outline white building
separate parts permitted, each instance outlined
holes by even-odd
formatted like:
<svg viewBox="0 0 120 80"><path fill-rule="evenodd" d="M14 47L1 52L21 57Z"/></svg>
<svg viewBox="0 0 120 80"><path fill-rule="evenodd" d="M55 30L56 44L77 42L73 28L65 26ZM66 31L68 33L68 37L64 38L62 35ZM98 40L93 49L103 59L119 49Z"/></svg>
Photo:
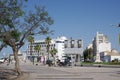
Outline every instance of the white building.
<svg viewBox="0 0 120 80"><path fill-rule="evenodd" d="M100 54L101 58L102 61L106 62L110 62L116 59L118 59L120 62L120 55L118 51L116 50L111 50L111 52L107 51L104 52Z"/></svg>
<svg viewBox="0 0 120 80"><path fill-rule="evenodd" d="M64 57L65 55L64 49L65 51L64 45L64 41L68 39L67 38L63 36L59 37L55 40L55 47L57 50L57 54L56 55L59 60L62 60L63 59L63 55Z"/></svg>
<svg viewBox="0 0 120 80"><path fill-rule="evenodd" d="M107 36L98 32L97 33L93 41L93 48L94 54L96 57L95 58L95 62L101 62L100 57L100 53L107 51L111 51L111 43L109 41Z"/></svg>
<svg viewBox="0 0 120 80"><path fill-rule="evenodd" d="M93 49L93 44L92 43L88 45L87 48L88 49Z"/></svg>
<svg viewBox="0 0 120 80"><path fill-rule="evenodd" d="M71 40L70 38L70 40L63 36L59 36L61 37L57 37L56 39L52 39L50 45L50 50L54 49L53 48L57 49L56 58L60 60L62 60L66 57L65 56L69 54L69 55L73 55L74 54L75 55L80 54L78 55L82 54L83 48L83 43L81 39L77 40L72 40L74 39ZM35 40L37 41L33 41L35 42L31 44L33 45L29 44L28 46L27 55L29 59L31 56L33 57L44 56L45 56L47 60L48 54L46 50L46 47L47 45L45 41L46 40ZM35 51L34 47L36 46L34 45L40 45L41 50L39 51L41 52ZM66 44L67 41L68 44ZM29 48L33 47L32 48L32 49ZM32 53L32 54L29 53L33 52Z"/></svg>

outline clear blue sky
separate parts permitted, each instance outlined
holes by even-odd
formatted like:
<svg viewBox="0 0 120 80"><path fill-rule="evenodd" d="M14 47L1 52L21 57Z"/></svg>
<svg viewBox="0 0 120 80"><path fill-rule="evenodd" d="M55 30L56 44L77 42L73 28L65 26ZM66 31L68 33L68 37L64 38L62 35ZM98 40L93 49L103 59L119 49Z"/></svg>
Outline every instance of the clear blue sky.
<svg viewBox="0 0 120 80"><path fill-rule="evenodd" d="M54 24L49 27L54 30L56 30L55 31L54 35L50 36L54 38L62 35L67 37L68 38L72 37L75 39L83 39L84 43L84 48L90 43L91 43L93 39L96 34L97 30L98 31L108 36L109 38L109 40L112 44L112 48L116 49L120 51L120 49L118 41L118 35L120 32L120 28L119 28L115 26L111 26L112 24L115 25L119 23L120 23L120 0L29 0L28 4L28 8L26 9L30 9L35 10L31 7L34 7L35 4L42 6L45 6L47 11L48 11L49 15L54 19ZM26 48L24 45L24 49ZM4 51L5 50L1 51L4 52Z"/></svg>

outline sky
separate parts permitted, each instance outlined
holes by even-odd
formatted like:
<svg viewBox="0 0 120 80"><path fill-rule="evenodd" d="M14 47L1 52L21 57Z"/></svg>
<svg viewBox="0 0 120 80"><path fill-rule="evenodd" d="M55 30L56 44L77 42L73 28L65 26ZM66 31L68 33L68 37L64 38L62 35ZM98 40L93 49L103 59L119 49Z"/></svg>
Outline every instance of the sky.
<svg viewBox="0 0 120 80"><path fill-rule="evenodd" d="M118 35L120 32L120 28L116 25L120 23L120 0L28 0L27 5L28 5L26 9L29 10L33 10L34 12L34 8L33 8L35 4L41 6L45 6L45 7L49 14L53 19L54 20L54 24L52 25L50 25L50 29L53 30L55 30L54 35L51 35L52 38L55 38L59 36L66 36L68 39L72 37L74 39L83 39L83 44L84 48L89 44L90 44L95 36L97 31L106 35L109 37L109 41L111 42L111 45L113 49L116 49L120 51L120 48L118 40ZM1 51L7 53L10 51L5 49ZM37 39L42 39L42 37L40 36L38 36ZM25 50L26 48L26 46L25 46L21 49Z"/></svg>

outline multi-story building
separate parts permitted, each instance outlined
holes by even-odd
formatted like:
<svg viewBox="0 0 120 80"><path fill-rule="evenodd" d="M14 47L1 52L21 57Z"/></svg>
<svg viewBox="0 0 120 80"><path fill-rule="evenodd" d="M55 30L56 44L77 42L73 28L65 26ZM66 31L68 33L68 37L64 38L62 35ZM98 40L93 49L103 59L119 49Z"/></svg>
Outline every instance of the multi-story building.
<svg viewBox="0 0 120 80"><path fill-rule="evenodd" d="M72 65L78 64L76 62L80 63L78 62L80 62L80 58L83 54L83 40L81 39L76 40L71 38L72 39L66 40L65 41L65 45L64 43L65 47L65 51L64 51L66 56L72 57L71 58L71 60L73 64Z"/></svg>
<svg viewBox="0 0 120 80"><path fill-rule="evenodd" d="M45 41L46 40L36 40L32 43L33 44L29 43L27 51L27 55L28 59L30 59L32 61L36 59L36 58L40 60L41 58L45 58L45 61L48 57L48 55L46 47L47 45ZM50 45L50 50L54 48L55 48L55 41L56 40L52 39ZM35 50L35 46L38 45L40 46L40 50L38 51L39 50Z"/></svg>
<svg viewBox="0 0 120 80"><path fill-rule="evenodd" d="M57 51L56 56L57 59L62 60L66 57L64 56L71 56L72 58L71 54L72 56L73 54L76 59L80 59L79 58L82 53L83 46L83 42L82 39L75 40L73 39L67 39L66 37L62 36L59 37L55 39L52 39L50 45L50 49L51 51L54 47ZM35 40L34 43L30 44L29 42L27 53L28 58L32 57L36 57L35 58L43 56L47 59L48 55L46 48L47 44L46 45L45 39L43 40ZM40 49L41 48L39 52L34 49L34 48L36 45L40 45Z"/></svg>
<svg viewBox="0 0 120 80"><path fill-rule="evenodd" d="M100 57L100 53L106 51L111 51L111 43L109 41L107 36L98 32L97 33L93 41L93 49L96 63L97 62L101 62Z"/></svg>

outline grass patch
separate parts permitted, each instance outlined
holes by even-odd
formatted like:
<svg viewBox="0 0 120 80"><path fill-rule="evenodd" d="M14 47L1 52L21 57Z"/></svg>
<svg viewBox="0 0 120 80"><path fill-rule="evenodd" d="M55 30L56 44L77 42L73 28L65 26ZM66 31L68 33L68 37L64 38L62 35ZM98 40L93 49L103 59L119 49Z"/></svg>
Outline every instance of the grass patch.
<svg viewBox="0 0 120 80"><path fill-rule="evenodd" d="M94 64L98 64L111 65L120 65L120 62L83 62L79 63L84 65L85 64L88 65L86 64L90 65Z"/></svg>

